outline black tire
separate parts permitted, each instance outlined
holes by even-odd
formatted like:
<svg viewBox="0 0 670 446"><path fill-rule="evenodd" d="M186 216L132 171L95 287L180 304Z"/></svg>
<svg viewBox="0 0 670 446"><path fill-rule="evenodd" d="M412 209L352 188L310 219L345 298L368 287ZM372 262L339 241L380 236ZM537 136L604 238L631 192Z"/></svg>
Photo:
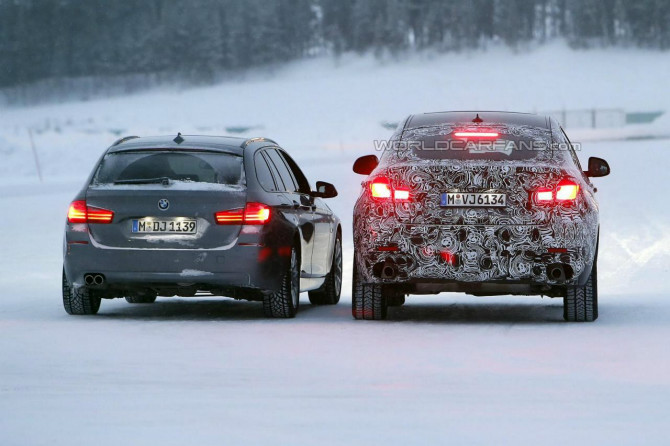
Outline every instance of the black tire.
<svg viewBox="0 0 670 446"><path fill-rule="evenodd" d="M100 307L101 299L100 297L95 295L90 289L84 286L74 286L69 282L63 268L62 279L62 289L63 305L66 312L71 315L93 315L97 313Z"/></svg>
<svg viewBox="0 0 670 446"><path fill-rule="evenodd" d="M341 237L338 233L335 243L331 269L326 278L323 285L319 289L308 292L310 302L314 305L334 305L339 302L341 293L342 277L342 246Z"/></svg>
<svg viewBox="0 0 670 446"><path fill-rule="evenodd" d="M352 284L352 314L354 318L358 320L362 319L369 320L382 320L386 319L388 306L387 301L383 292L383 288L381 284L367 283L362 283L360 276L357 271L356 260L354 258L354 266Z"/></svg>
<svg viewBox="0 0 670 446"><path fill-rule="evenodd" d="M594 262L591 272L585 286L581 287L568 287L564 299L564 319L569 322L594 322L598 317L598 301L597 278L597 258Z"/></svg>
<svg viewBox="0 0 670 446"><path fill-rule="evenodd" d="M155 302L157 297L158 296L152 295L146 295L142 296L126 296L125 299L128 303L135 304L151 304Z"/></svg>
<svg viewBox="0 0 670 446"><path fill-rule="evenodd" d="M271 294L264 296L263 303L264 313L266 317L275 318L294 318L299 308L300 266L299 258L295 246L291 252L291 258L289 267L282 279L280 290Z"/></svg>

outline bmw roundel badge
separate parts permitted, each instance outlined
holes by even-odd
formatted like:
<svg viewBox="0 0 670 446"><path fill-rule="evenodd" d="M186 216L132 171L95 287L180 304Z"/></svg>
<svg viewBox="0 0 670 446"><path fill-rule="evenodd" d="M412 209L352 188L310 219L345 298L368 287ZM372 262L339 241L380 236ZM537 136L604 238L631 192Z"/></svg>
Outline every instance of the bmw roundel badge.
<svg viewBox="0 0 670 446"><path fill-rule="evenodd" d="M169 201L165 198L163 198L158 201L158 208L163 211L168 209L169 207Z"/></svg>

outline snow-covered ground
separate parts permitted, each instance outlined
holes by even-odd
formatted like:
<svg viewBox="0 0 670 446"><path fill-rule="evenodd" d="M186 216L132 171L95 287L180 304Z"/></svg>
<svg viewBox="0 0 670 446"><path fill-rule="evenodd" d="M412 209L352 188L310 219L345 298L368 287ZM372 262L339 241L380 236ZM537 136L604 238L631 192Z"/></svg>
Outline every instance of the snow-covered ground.
<svg viewBox="0 0 670 446"><path fill-rule="evenodd" d="M667 192L670 139L585 141L579 157L602 156L611 163L612 176L596 180L601 207L600 319L594 324L563 324L561 301L531 297L478 298L453 294L410 298L404 307L392 309L387 323L355 322L350 317L351 211L362 178L350 172L355 157L372 152L372 140L390 135L379 122L397 121L410 112L455 109L549 110L564 107L621 107L632 110L670 109L670 94L665 87L670 61L666 53L623 51L572 52L553 45L522 56L503 52L425 57L379 65L367 58L344 58L338 63L322 60L296 63L272 75L257 75L245 81L186 91L165 90L103 101L0 110L0 287L0 445L109 444L404 444L421 442L460 444L660 444L666 441L665 425L670 417L670 275L670 215ZM234 126L258 126L243 135L265 135L275 138L295 156L310 179L334 182L341 194L331 204L345 224L345 288L341 304L328 308L311 307L305 297L296 320L263 320L260 305L223 299L161 299L152 306L132 306L122 301L104 301L97 317L67 317L60 303L61 239L66 207L102 150L120 134L222 133ZM46 180L37 181L28 130L32 136ZM668 135L670 122L662 120L653 127L656 136Z"/></svg>

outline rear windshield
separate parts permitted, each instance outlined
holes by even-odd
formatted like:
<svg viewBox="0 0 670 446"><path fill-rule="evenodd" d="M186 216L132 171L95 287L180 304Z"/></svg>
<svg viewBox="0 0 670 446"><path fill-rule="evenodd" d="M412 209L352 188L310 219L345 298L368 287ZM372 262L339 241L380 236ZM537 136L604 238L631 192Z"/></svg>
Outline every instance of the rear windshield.
<svg viewBox="0 0 670 446"><path fill-rule="evenodd" d="M243 168L243 160L241 156L223 153L202 152L190 151L130 151L112 153L105 156L99 166L93 180L93 184L142 184L161 183L168 184L175 182L208 183L230 185L242 185L244 181Z"/></svg>
<svg viewBox="0 0 670 446"><path fill-rule="evenodd" d="M397 156L424 159L501 160L524 160L540 158L552 158L551 134L548 130L523 126L489 125L484 128L479 126L445 125L410 129L403 132L401 140L396 142L395 147L390 148Z"/></svg>

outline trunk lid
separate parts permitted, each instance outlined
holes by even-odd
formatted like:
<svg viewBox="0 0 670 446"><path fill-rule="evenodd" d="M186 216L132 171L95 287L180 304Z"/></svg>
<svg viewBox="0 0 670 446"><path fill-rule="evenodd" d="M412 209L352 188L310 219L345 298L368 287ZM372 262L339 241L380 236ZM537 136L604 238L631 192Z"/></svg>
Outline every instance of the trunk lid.
<svg viewBox="0 0 670 446"><path fill-rule="evenodd" d="M92 242L106 247L124 249L222 249L236 241L241 227L237 225L217 225L214 216L215 212L230 209L243 208L246 203L246 190L245 186L206 183L174 182L169 185L154 184L138 185L118 185L108 184L88 187L86 198L87 205L110 210L115 213L111 224L88 224ZM196 219L196 234L170 234L133 232L133 221L146 218L164 221L183 221L183 219ZM167 209L160 209L159 200L167 200L168 204Z"/></svg>

